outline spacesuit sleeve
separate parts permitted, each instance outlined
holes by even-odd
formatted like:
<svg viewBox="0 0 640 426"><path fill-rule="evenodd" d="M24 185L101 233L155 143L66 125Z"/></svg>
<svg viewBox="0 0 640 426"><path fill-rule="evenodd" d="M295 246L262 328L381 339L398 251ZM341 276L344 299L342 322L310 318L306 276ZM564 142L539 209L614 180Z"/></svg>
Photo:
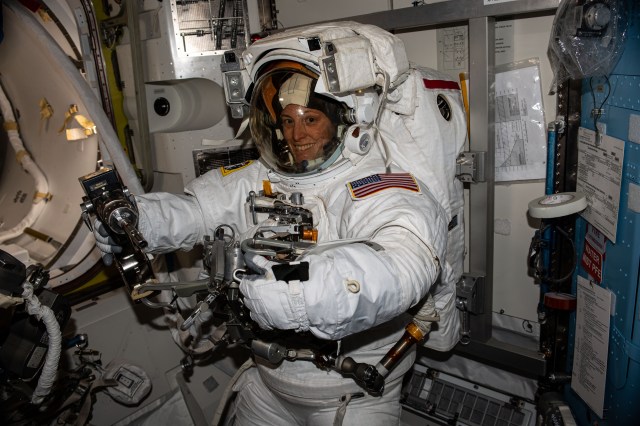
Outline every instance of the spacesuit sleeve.
<svg viewBox="0 0 640 426"><path fill-rule="evenodd" d="M212 235L219 225L226 224L241 233L246 227L246 219L244 209L245 199L251 188L254 188L257 182L261 182L260 174L263 170L258 162L247 162L247 166L239 168L225 176L217 169L211 170L188 183L184 190L186 194L174 194L159 192L135 196L140 212L138 228L149 243L148 253L165 253L178 249L189 250L203 241L205 235Z"/></svg>
<svg viewBox="0 0 640 426"><path fill-rule="evenodd" d="M192 249L197 243L202 241L205 231L203 217L199 202L193 195L180 195L158 192L135 196L139 211L139 219L138 228L148 243L147 252L156 254L165 253L179 249L188 250Z"/></svg>
<svg viewBox="0 0 640 426"><path fill-rule="evenodd" d="M335 340L367 329L390 320L403 313L422 299L437 280L441 271L440 259L444 259L447 231L444 211L429 194L396 194L357 207L367 212L365 217L358 217L355 224L350 225L353 238L366 233L372 235L370 240L384 249L377 250L363 243L342 245L317 254L310 254L305 260L309 261L310 279L303 286L309 330L318 337Z"/></svg>

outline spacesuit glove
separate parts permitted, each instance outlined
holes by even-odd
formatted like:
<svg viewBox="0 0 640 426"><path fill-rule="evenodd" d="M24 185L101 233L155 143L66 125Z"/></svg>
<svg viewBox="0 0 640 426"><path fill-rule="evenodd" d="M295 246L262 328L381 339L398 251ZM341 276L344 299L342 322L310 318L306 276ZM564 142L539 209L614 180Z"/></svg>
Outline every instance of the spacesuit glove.
<svg viewBox="0 0 640 426"><path fill-rule="evenodd" d="M114 253L118 253L122 252L122 247L116 243L107 231L105 225L100 220L96 218L93 224L93 233L96 240L96 246L101 250L103 262L106 266L110 266L113 263Z"/></svg>
<svg viewBox="0 0 640 426"><path fill-rule="evenodd" d="M304 297L304 284L299 281L286 282L277 280L271 267L277 264L259 255L245 255L245 262L254 270L262 272L262 275L248 275L240 282L240 290L244 297L244 303L250 311L251 318L262 328L268 330L274 329L304 331L309 330L309 324Z"/></svg>

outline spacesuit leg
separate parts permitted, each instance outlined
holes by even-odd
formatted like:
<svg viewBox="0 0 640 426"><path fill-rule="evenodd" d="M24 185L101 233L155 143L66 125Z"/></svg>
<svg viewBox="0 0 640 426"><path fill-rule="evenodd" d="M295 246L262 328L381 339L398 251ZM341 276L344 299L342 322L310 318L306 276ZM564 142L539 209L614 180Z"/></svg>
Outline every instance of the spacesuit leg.
<svg viewBox="0 0 640 426"><path fill-rule="evenodd" d="M358 395L352 395L350 400L344 395L338 397L337 401L332 401L326 406L314 410L306 419L305 424L311 426L353 425L358 426L391 426L399 424L401 409L399 400L402 387L403 375L396 379L385 384L384 394L377 398L364 392L364 396ZM318 405L322 405L322 402L318 401ZM329 401L323 401L325 404Z"/></svg>
<svg viewBox="0 0 640 426"><path fill-rule="evenodd" d="M242 374L233 388L237 393L229 412L225 425L246 426L287 425L296 425L298 423L289 413L278 398L269 390L263 382L256 368L250 368Z"/></svg>
<svg viewBox="0 0 640 426"><path fill-rule="evenodd" d="M378 426L398 425L401 410L399 399L402 386L402 376L386 384L383 397L374 397L364 392L352 395L337 395L329 399L310 398L303 395L281 395L273 392L263 382L256 368L251 368L242 375L234 387L237 395L230 409L226 424L237 426L296 425L319 426L347 425Z"/></svg>

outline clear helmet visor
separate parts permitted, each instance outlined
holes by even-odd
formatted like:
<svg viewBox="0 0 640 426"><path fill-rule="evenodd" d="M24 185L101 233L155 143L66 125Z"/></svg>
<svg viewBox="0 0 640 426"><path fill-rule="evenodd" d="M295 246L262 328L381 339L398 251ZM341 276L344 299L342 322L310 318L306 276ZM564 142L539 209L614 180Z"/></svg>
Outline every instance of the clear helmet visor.
<svg viewBox="0 0 640 426"><path fill-rule="evenodd" d="M344 126L341 121L346 107L338 101L314 92L318 76L302 66L284 66L265 73L258 80L253 91L251 102L250 123L252 135L264 161L276 171L290 175L306 175L326 169L335 161L339 154L341 134Z"/></svg>

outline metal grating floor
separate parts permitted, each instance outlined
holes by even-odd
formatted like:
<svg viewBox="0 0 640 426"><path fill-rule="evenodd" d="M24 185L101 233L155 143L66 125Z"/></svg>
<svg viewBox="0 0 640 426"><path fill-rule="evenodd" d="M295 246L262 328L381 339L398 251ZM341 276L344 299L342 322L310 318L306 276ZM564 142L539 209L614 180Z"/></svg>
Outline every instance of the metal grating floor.
<svg viewBox="0 0 640 426"><path fill-rule="evenodd" d="M404 405L439 420L454 421L458 424L473 426L528 426L532 417L532 413L509 401L507 396L504 401L482 393L480 388L477 390L446 381L422 372L414 371L405 391L403 402Z"/></svg>

